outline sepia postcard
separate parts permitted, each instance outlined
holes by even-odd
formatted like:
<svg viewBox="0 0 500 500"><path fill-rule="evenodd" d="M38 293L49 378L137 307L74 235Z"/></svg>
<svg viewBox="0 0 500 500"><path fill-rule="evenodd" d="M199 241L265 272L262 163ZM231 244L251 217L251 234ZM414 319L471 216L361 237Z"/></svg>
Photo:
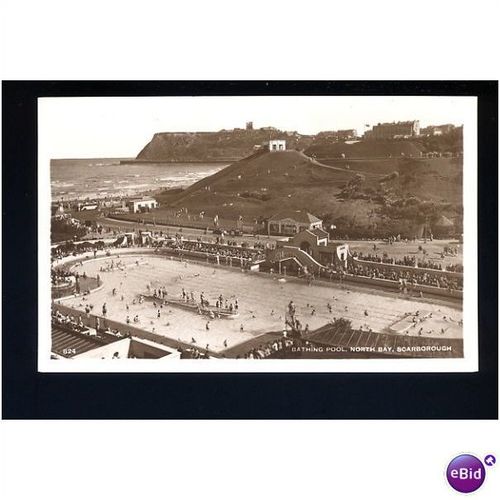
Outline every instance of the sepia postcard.
<svg viewBox="0 0 500 500"><path fill-rule="evenodd" d="M477 110L476 97L444 96L269 96L120 97L40 98L38 102L39 264L39 372L469 372L478 370L477 283Z"/></svg>

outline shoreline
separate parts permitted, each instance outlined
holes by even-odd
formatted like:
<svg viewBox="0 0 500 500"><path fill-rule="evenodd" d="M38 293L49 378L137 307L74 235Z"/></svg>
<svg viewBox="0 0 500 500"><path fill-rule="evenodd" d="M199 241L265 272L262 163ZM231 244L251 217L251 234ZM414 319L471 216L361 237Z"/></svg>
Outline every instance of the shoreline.
<svg viewBox="0 0 500 500"><path fill-rule="evenodd" d="M138 159L126 160L120 160L119 165L142 164L146 165L150 164L165 165L172 165L195 164L205 164L209 165L216 164L230 164L237 161L241 160L243 158L233 158L235 159L203 160L198 159L184 160L142 160Z"/></svg>
<svg viewBox="0 0 500 500"><path fill-rule="evenodd" d="M119 191L112 193L94 193L75 195L70 198L64 197L64 203L79 201L87 201L91 202L95 200L117 200L140 196L151 196L159 194L164 191L170 189L159 187L158 188L146 190L134 190L132 189L124 191ZM52 203L57 202L57 196L52 196ZM181 189L184 189L190 185L181 186Z"/></svg>
<svg viewBox="0 0 500 500"><path fill-rule="evenodd" d="M64 183L72 183L64 186L56 184L61 180L54 179L54 173L51 172L51 202L63 200L65 202L103 200L114 200L140 196L153 196L165 191L176 189L185 189L229 165L231 162L227 160L206 161L202 160L195 160L190 162L182 161L171 161L161 162L145 160L125 159L113 159L99 159L51 160L51 168L57 166L52 162L77 161L96 161L109 162L105 166L114 167L115 171L99 187L95 186L87 190L75 181L64 180ZM132 184L117 182L112 176L121 175L122 167L126 169L127 165L132 168L144 167L143 172L139 171L130 182ZM193 169L191 174L186 178L184 173L177 169L189 170L189 166ZM159 178L163 174L156 175L158 168L162 169L163 166L164 178ZM99 169L95 175L103 175ZM67 168L71 169L75 165L68 165ZM207 172L202 168L206 166ZM105 175L107 171L102 171Z"/></svg>

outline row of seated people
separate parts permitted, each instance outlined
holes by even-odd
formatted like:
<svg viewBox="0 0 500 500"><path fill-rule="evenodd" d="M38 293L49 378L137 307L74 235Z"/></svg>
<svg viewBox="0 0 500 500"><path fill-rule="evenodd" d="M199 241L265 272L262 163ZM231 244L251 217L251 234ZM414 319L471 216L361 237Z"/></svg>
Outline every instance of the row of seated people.
<svg viewBox="0 0 500 500"><path fill-rule="evenodd" d="M84 325L81 315L77 319L73 316L69 314L64 314L56 310L52 312L52 323L58 325L62 326L76 333L88 335L95 335L104 334L114 336L120 338L128 337L130 334L121 332L117 329L111 329L109 326L105 329L100 329L97 331Z"/></svg>
<svg viewBox="0 0 500 500"><path fill-rule="evenodd" d="M81 316L77 319L73 316L69 314L64 314L57 310L53 310L51 316L53 324L59 325L64 327L76 333L85 334L91 334L89 328L85 326L81 317Z"/></svg>
<svg viewBox="0 0 500 500"><path fill-rule="evenodd" d="M258 250L265 250L274 247L274 244L271 242L267 242L265 243L260 241L256 241L252 243L246 242L240 242L236 240L229 240L222 238L217 237L214 244L217 244L236 247L240 247L244 249L247 248ZM198 238L198 241L202 242L201 238Z"/></svg>
<svg viewBox="0 0 500 500"><path fill-rule="evenodd" d="M60 268L57 269L51 269L51 282L53 286L58 285L65 283L69 284L73 281L71 278L74 274L67 270Z"/></svg>
<svg viewBox="0 0 500 500"><path fill-rule="evenodd" d="M97 249L94 245L90 243L79 243L81 244L69 245L62 245L52 250L52 256L53 260L63 258L71 255L75 256Z"/></svg>
<svg viewBox="0 0 500 500"><path fill-rule="evenodd" d="M242 257L249 259L253 257L256 250L262 253L272 245L263 242L257 241L252 244L246 242L242 243L235 240L227 240L217 237L212 243L204 242L199 237L196 242L192 241L181 241L182 235L176 234L175 246L179 246L179 242L187 250L194 243L201 244L199 251L210 253L218 253L223 256ZM72 255L75 256L97 249L93 244L80 243L80 244L64 246L62 245L52 251L52 258L55 260ZM164 241L159 242L154 242L153 246L171 246L173 242ZM236 253L228 251L228 247L234 247ZM105 250L104 245L98 249ZM159 232L158 235L163 236L163 232Z"/></svg>
<svg viewBox="0 0 500 500"><path fill-rule="evenodd" d="M228 257L241 258L255 260L263 256L262 252L240 247L231 247L223 246L197 241L182 241L178 240L178 241L170 243L170 246L178 250L193 251L201 252L214 255L218 255L222 257Z"/></svg>
<svg viewBox="0 0 500 500"><path fill-rule="evenodd" d="M449 264L443 267L442 263L426 260L425 261L419 260L418 262L415 256L406 255L401 258L389 257L385 252L382 256L369 254L364 254L361 252L354 252L353 255L361 260L380 263L405 266L436 270L444 270L454 272L463 272L463 265L459 264Z"/></svg>
<svg viewBox="0 0 500 500"><path fill-rule="evenodd" d="M445 267L446 271L454 272L463 273L464 269L463 265L461 264L457 263L455 264L449 264Z"/></svg>
<svg viewBox="0 0 500 500"><path fill-rule="evenodd" d="M348 263L347 273L356 276L366 276L364 277L383 279L398 282L405 282L409 284L418 284L452 290L463 290L463 279L454 277L440 276L419 271L400 271L382 270L374 268L357 263Z"/></svg>

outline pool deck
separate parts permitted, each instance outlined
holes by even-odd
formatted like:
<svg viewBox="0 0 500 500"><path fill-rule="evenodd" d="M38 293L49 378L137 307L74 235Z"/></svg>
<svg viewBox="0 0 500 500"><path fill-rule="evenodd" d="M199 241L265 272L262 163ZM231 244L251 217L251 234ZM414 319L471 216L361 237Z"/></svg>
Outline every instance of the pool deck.
<svg viewBox="0 0 500 500"><path fill-rule="evenodd" d="M344 286L334 283L317 283L310 286L304 281L259 273L246 272L236 269L191 262L181 262L170 257L151 255L124 255L85 260L78 266L78 272L93 276L99 273L104 286L85 297L70 297L62 299L61 303L84 312L86 304L93 304L93 314L101 314L103 303L107 308L107 317L125 325L129 315L130 325L200 348L206 348L219 353L227 352L241 344L253 344L253 339L261 338L257 343L264 342L266 333L283 331L286 308L291 299L295 302L298 317L303 326L308 325L310 330L319 328L335 318L343 317L351 320L353 327L381 332L442 338L462 338L462 311L460 305L437 301L404 298L395 293ZM149 302L138 303L139 295L148 293L147 285L153 288L163 286L171 297L180 298L183 288L198 300L201 291L212 305L220 294L230 302L238 298L240 316L234 320L220 319L208 320L203 316L171 306L155 307ZM432 312L432 318L426 317L417 328L407 328L404 332L396 333L390 329L405 319L405 314L415 314L417 311ZM113 270L104 271L113 262ZM140 321L132 322L136 314ZM447 326L442 334L443 321ZM116 295L111 294L116 287Z"/></svg>

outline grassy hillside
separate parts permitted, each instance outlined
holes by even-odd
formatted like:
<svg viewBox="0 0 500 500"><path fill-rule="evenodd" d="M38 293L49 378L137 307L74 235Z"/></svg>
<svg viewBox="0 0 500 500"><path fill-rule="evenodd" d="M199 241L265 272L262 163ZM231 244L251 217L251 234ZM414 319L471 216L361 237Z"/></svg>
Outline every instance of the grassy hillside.
<svg viewBox="0 0 500 500"><path fill-rule="evenodd" d="M455 220L461 218L462 169L461 160L440 158L432 159L421 159L403 158L387 160L366 160L346 167L341 161L328 166L297 151L286 151L277 153L259 152L235 163L180 192L165 192L158 197L161 204L165 209L187 208L190 214L204 211L208 217L217 214L222 218L235 219L242 215L245 221L261 220L285 209L304 209L325 219L326 223L349 228L349 234L365 234L376 226L381 230L402 232L410 226L421 224L427 216L431 222L443 214Z"/></svg>
<svg viewBox="0 0 500 500"><path fill-rule="evenodd" d="M337 195L344 185L354 177L355 173L345 169L323 165L297 151L286 151L276 153L262 152L237 162L213 175L198 182L179 194L166 193L158 198L163 206L188 208L190 212L204 210L207 215L218 214L222 217L231 218L242 216L251 219L264 218L284 209L305 209L316 214L321 214L335 209L339 214L350 213L355 205L361 215L373 208L373 204L362 200L353 201L349 206L338 201Z"/></svg>
<svg viewBox="0 0 500 500"><path fill-rule="evenodd" d="M425 223L433 226L443 214L455 223L457 233L461 232L463 214L462 195L462 160L441 158L425 159L402 158L393 165L395 169L391 172L377 178L373 172L369 173L362 171L351 170L356 176L344 186L337 196L339 201L349 206L362 200L376 205L369 215L368 234L373 231L382 235L387 233L404 234ZM353 206L352 215L339 220L335 211L324 215L326 221L331 220L338 226L348 227L347 233L365 236L367 227L360 228L359 214ZM367 168L366 164L361 168Z"/></svg>
<svg viewBox="0 0 500 500"><path fill-rule="evenodd" d="M404 196L417 196L423 199L446 202L453 204L462 204L463 166L462 159L455 159L435 158L433 159L418 160L406 159L401 161L399 167L399 178L391 185L396 189Z"/></svg>
<svg viewBox="0 0 500 500"><path fill-rule="evenodd" d="M319 159L334 159L346 157L346 159L359 158L401 158L402 156L411 157L420 157L421 153L424 149L421 145L407 140L395 141L378 141L372 140L349 143L322 141L318 140L305 150L306 155L314 156Z"/></svg>

